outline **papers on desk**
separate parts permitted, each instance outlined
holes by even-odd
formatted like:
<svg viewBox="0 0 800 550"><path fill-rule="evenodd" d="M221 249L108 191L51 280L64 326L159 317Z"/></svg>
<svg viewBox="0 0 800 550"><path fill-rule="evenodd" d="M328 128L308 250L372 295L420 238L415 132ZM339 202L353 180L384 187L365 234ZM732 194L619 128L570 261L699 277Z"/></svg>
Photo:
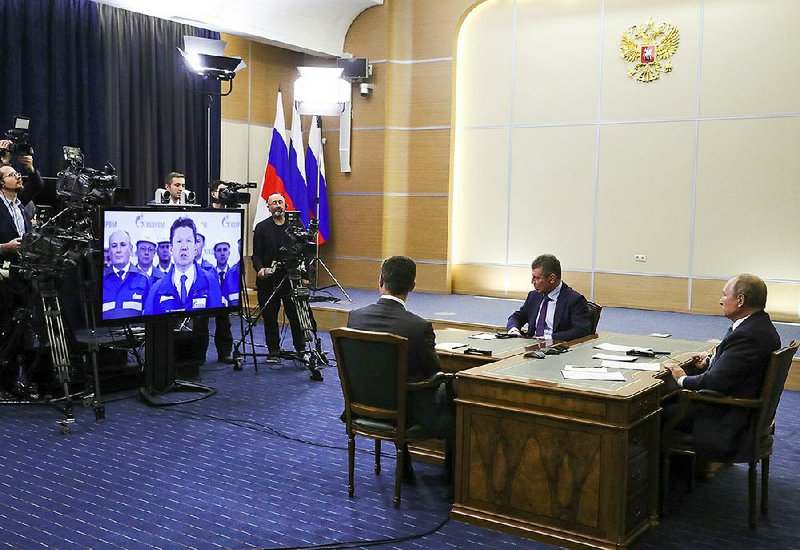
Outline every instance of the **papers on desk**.
<svg viewBox="0 0 800 550"><path fill-rule="evenodd" d="M608 372L607 368L601 367L588 367L572 365L566 365L562 371L562 376L568 380L595 380L618 381L625 381L624 375L619 372Z"/></svg>
<svg viewBox="0 0 800 550"><path fill-rule="evenodd" d="M469 339L486 340L495 340L497 336L493 333L481 332L480 333L476 333L469 336L468 337Z"/></svg>
<svg viewBox="0 0 800 550"><path fill-rule="evenodd" d="M630 351L635 351L652 354L653 350L649 348L643 348L630 346L626 346L608 343L604 342L593 347L596 349L600 349L604 351L610 351L622 353L626 353Z"/></svg>
<svg viewBox="0 0 800 550"><path fill-rule="evenodd" d="M615 361L622 362L634 362L639 358L636 356L620 355L597 353L591 358L595 359Z"/></svg>
<svg viewBox="0 0 800 550"><path fill-rule="evenodd" d="M667 338L671 337L671 334L667 333L652 333L648 336L663 338Z"/></svg>
<svg viewBox="0 0 800 550"><path fill-rule="evenodd" d="M453 352L460 349L468 347L466 344L458 343L453 343L443 342L435 345L436 350Z"/></svg>
<svg viewBox="0 0 800 550"><path fill-rule="evenodd" d="M646 371L659 372L661 367L659 363L634 363L609 360L603 360L601 363L602 367Z"/></svg>

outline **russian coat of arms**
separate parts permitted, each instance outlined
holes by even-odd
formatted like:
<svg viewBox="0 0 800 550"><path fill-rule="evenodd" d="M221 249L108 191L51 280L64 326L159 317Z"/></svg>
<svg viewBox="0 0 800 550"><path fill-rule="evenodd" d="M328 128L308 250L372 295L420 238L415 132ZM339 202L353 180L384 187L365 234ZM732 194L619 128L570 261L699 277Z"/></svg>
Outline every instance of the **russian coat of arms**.
<svg viewBox="0 0 800 550"><path fill-rule="evenodd" d="M632 26L621 36L620 51L623 58L629 65L628 76L642 82L648 83L659 79L663 73L672 72L672 64L669 60L676 52L679 42L679 31L674 25L664 22L657 24L651 18L645 24Z"/></svg>

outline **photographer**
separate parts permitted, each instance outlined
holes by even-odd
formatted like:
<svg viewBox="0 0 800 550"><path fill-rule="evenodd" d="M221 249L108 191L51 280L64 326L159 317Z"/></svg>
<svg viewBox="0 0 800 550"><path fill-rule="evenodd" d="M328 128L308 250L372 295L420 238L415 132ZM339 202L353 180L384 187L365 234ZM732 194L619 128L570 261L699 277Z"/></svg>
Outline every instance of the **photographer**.
<svg viewBox="0 0 800 550"><path fill-rule="evenodd" d="M32 230L31 215L23 205L41 192L44 186L42 178L34 166L32 155L21 155L17 157L28 177L26 183L11 164L11 141L0 139L0 203L0 264L7 262L15 264L20 260L18 250L21 244L23 235ZM29 390L25 374L25 360L23 351L32 347L32 335L27 331L19 341L13 344L9 343L9 337L15 325L14 310L25 305L24 293L14 291L13 285L16 281L0 279L0 342L3 346L4 356L13 366L2 372L2 381L6 387L11 386L17 394L24 394Z"/></svg>
<svg viewBox="0 0 800 550"><path fill-rule="evenodd" d="M215 318L215 327L214 340L217 351L218 362L229 364L234 364L231 354L233 343L229 314L217 314ZM228 243L217 243L214 248L214 252L217 263L216 267L202 258L202 250L205 244L205 237L198 233L198 253L196 261L200 267L207 270L218 279L221 289L223 302L227 305L228 301L228 283L226 279L230 270L227 267L227 255L224 259L224 263L220 264L220 258L218 254L218 247L223 244L229 247ZM208 317L199 317L194 320L193 328L202 338L204 346L207 350L209 340ZM219 192L228 187L222 180L215 180L211 185L212 207L216 209L225 208L219 201ZM202 236L202 242L199 241Z"/></svg>
<svg viewBox="0 0 800 550"><path fill-rule="evenodd" d="M304 336L291 295L291 287L284 268L277 263L279 251L284 244L289 227L285 217L285 200L282 195L275 193L268 198L268 207L271 217L260 222L254 229L252 262L257 275L257 292L259 305L262 309L266 343L269 351L268 362L277 362L280 352L280 334L277 320L281 301L291 328L294 351L301 352L305 349ZM269 301L274 292L275 297Z"/></svg>

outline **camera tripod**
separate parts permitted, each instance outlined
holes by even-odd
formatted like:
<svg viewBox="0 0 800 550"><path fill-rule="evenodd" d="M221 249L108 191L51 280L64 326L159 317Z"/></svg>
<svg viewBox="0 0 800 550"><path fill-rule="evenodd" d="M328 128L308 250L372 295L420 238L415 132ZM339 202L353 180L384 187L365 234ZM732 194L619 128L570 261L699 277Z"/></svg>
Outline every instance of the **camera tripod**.
<svg viewBox="0 0 800 550"><path fill-rule="evenodd" d="M240 339L234 343L233 356L235 361L234 370L242 370L243 356L250 355L257 371L256 360L257 354L255 350L253 335L253 329L264 311L274 299L280 300L284 285L288 283L290 291L288 296L295 308L300 328L303 334L303 351L299 350L295 353L281 355L284 357L298 360L304 363L311 373L310 379L316 381L322 381L323 377L319 366L329 363L321 347L321 341L317 334L316 327L309 303L310 290L303 285L299 268L293 268L288 270L279 283L265 302L254 315L250 316L249 299L245 290L243 294L242 325L246 322L247 326L243 328ZM248 337L252 353L247 354L240 350Z"/></svg>
<svg viewBox="0 0 800 550"><path fill-rule="evenodd" d="M40 285L30 295L28 306L17 308L14 315L15 324L0 354L0 365L7 365L33 326L34 320L33 312L35 305L34 298L37 289L40 296L44 325L44 335L46 340L41 341L30 373L41 361L45 345L49 345L50 357L56 379L63 389L63 396L54 398L42 398L32 396L0 401L0 404L24 404L52 406L61 412L65 418L58 421L61 433L70 433L72 424L76 421L72 405L93 406L97 422L105 419L105 407L99 404L100 395L96 344L89 349L92 367L93 391L87 389L77 393L71 393L69 386L71 379L71 363L60 301L57 290L50 285Z"/></svg>

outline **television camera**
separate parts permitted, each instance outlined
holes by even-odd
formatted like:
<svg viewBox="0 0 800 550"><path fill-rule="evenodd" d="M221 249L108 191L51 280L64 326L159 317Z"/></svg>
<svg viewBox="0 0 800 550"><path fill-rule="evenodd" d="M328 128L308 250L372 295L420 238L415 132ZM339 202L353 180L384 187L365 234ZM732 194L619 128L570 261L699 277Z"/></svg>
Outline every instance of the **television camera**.
<svg viewBox="0 0 800 550"><path fill-rule="evenodd" d="M307 231L300 220L299 211L286 211L286 219L287 229L277 255L277 266L285 269L290 278L299 278L300 272L306 268L305 263L313 254L312 249L315 244L319 229L318 219L311 219Z"/></svg>
<svg viewBox="0 0 800 550"><path fill-rule="evenodd" d="M77 203L91 206L110 205L115 206L128 204L130 197L130 189L119 186L114 166L107 162L102 170L84 167L84 157L80 149L75 147L63 146L63 154L65 169L58 173L58 182L57 193L68 203Z"/></svg>
<svg viewBox="0 0 800 550"><path fill-rule="evenodd" d="M250 195L248 191L242 191L242 189L249 189L256 188L257 184L253 182L248 182L244 183L220 181L219 184L226 187L217 189L217 198L212 198L212 202L228 207L235 207L239 205L250 203Z"/></svg>
<svg viewBox="0 0 800 550"><path fill-rule="evenodd" d="M13 129L6 131L5 136L12 142L8 148L0 148L0 157L7 152L13 155L17 156L34 155L34 150L29 141L29 133L30 119L19 116L15 118L15 124Z"/></svg>

